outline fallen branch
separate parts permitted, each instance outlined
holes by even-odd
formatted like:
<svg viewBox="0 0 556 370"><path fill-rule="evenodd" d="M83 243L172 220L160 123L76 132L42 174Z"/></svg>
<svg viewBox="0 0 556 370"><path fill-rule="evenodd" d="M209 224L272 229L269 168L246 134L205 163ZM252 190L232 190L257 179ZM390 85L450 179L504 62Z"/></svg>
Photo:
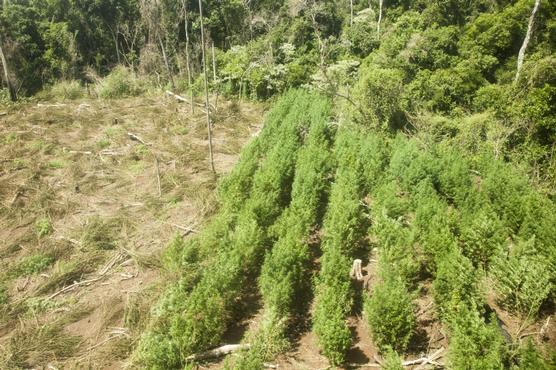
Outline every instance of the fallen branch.
<svg viewBox="0 0 556 370"><path fill-rule="evenodd" d="M57 292L48 297L47 300L50 300L60 295L76 288L80 286L89 285L97 281L101 280L104 276L100 276L98 277L93 279L80 281L81 282L74 282L74 283L70 285L65 287Z"/></svg>
<svg viewBox="0 0 556 370"><path fill-rule="evenodd" d="M176 94L168 90L167 91L166 89L165 94L173 97L178 101L181 102L188 102L188 100L179 95Z"/></svg>
<svg viewBox="0 0 556 370"><path fill-rule="evenodd" d="M187 361L208 359L211 358L221 357L241 350L245 350L251 348L250 344L229 344L231 345L226 345L198 354L191 355L186 358Z"/></svg>
<svg viewBox="0 0 556 370"><path fill-rule="evenodd" d="M438 367L444 366L443 365L435 361L436 360L440 358L445 349L446 348L442 347L435 352L431 355L425 358L421 358L422 361L418 367L413 370L418 370L422 369L428 364L432 364ZM410 366L405 364L404 362L404 366Z"/></svg>
<svg viewBox="0 0 556 370"><path fill-rule="evenodd" d="M68 151L68 153L73 154L79 154L88 155L92 155L93 153L89 151L77 151L72 150Z"/></svg>
<svg viewBox="0 0 556 370"><path fill-rule="evenodd" d="M156 169L157 183L158 197L161 197L162 193L161 192L161 182L159 164L159 160L157 156L155 154L155 165Z"/></svg>
<svg viewBox="0 0 556 370"><path fill-rule="evenodd" d="M199 232L195 229L191 227L182 226L177 224L173 224L173 222L171 225L179 229L184 231L185 232L184 236L188 235L192 233L197 233Z"/></svg>
<svg viewBox="0 0 556 370"><path fill-rule="evenodd" d="M4 116L8 114L7 112L0 112L0 116Z"/></svg>
<svg viewBox="0 0 556 370"><path fill-rule="evenodd" d="M38 103L36 107L64 107L67 105L65 104L60 103L52 104L46 104Z"/></svg>
<svg viewBox="0 0 556 370"><path fill-rule="evenodd" d="M138 136L137 135L130 132L127 133L127 134L130 139L134 141L136 141L146 146L149 146L152 145L147 143Z"/></svg>

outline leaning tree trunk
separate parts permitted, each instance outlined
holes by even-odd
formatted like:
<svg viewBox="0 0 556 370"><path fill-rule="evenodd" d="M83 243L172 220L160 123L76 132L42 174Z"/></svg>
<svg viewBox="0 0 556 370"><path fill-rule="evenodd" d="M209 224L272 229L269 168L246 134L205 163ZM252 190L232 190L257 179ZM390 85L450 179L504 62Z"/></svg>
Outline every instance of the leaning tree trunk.
<svg viewBox="0 0 556 370"><path fill-rule="evenodd" d="M173 90L175 91L175 85L173 76L169 63L167 56L166 50L161 37L158 34L158 37L163 56L163 58L165 65L168 77L170 81Z"/></svg>
<svg viewBox="0 0 556 370"><path fill-rule="evenodd" d="M214 161L213 161L212 138L212 132L210 115L210 111L208 89L208 84L207 71L206 60L205 41L204 28L202 8L202 0L199 0L199 5L201 33L202 54L202 58L204 77L205 101L206 114L207 126L208 137L209 155L209 159L212 172L215 173Z"/></svg>
<svg viewBox="0 0 556 370"><path fill-rule="evenodd" d="M540 0L536 0L531 15L529 19L527 31L526 36L518 54L517 67L516 75L514 80L516 83L519 78L522 66L524 61L526 49L527 49L530 39L532 35L534 25L535 17L540 5Z"/></svg>
<svg viewBox="0 0 556 370"><path fill-rule="evenodd" d="M10 80L9 69L8 64L3 51L2 44L2 40L0 36L0 58L1 60L4 73L4 78L6 82L8 89L11 101L15 102L17 100L17 96L16 91Z"/></svg>
<svg viewBox="0 0 556 370"><path fill-rule="evenodd" d="M379 15L377 25L377 36L379 40L380 38L380 28L381 24L382 16L383 0L379 0Z"/></svg>
<svg viewBox="0 0 556 370"><path fill-rule="evenodd" d="M194 97L192 85L192 77L190 57L190 52L189 48L190 46L190 42L188 28L188 19L187 6L187 2L184 0L183 4L184 10L184 25L186 41L185 49L186 59L186 66L188 81L188 87L190 95L190 101L191 111L194 112Z"/></svg>

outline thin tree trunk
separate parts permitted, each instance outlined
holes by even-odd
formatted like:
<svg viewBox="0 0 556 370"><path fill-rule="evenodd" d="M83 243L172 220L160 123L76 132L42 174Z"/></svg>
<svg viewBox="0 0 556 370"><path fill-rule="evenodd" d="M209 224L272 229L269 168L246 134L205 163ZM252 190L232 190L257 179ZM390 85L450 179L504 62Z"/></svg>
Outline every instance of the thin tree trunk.
<svg viewBox="0 0 556 370"><path fill-rule="evenodd" d="M354 11L353 8L353 0L350 0L350 26L353 26Z"/></svg>
<svg viewBox="0 0 556 370"><path fill-rule="evenodd" d="M158 37L163 56L164 61L168 77L170 81L173 90L175 90L175 85L172 72L171 71L169 63L164 45L160 36L159 34Z"/></svg>
<svg viewBox="0 0 556 370"><path fill-rule="evenodd" d="M540 5L540 0L536 0L531 15L529 19L527 31L526 36L518 54L517 67L516 75L514 80L516 83L519 78L522 66L524 61L526 49L527 49L530 39L532 35L535 17Z"/></svg>
<svg viewBox="0 0 556 370"><path fill-rule="evenodd" d="M213 41L211 46L212 50L212 59L213 77L213 81L215 88L216 92L215 103L215 110L217 110L219 94L219 84L216 71L216 65L215 50L214 43Z"/></svg>
<svg viewBox="0 0 556 370"><path fill-rule="evenodd" d="M382 17L383 0L379 0L379 16L377 24L377 36L379 40L380 38L380 28Z"/></svg>
<svg viewBox="0 0 556 370"><path fill-rule="evenodd" d="M2 44L2 40L0 36L0 58L2 63L4 74L4 78L6 82L8 89L11 101L15 102L17 100L17 96L16 91L10 80L9 73L9 69L8 64L3 51Z"/></svg>
<svg viewBox="0 0 556 370"><path fill-rule="evenodd" d="M207 69L206 62L205 41L204 28L202 6L202 0L199 0L200 23L201 27L202 58L204 77L205 101L206 114L207 126L208 137L209 155L209 159L212 173L216 173L213 160L212 139L212 133L209 102L208 87Z"/></svg>
<svg viewBox="0 0 556 370"><path fill-rule="evenodd" d="M190 52L189 48L190 44L188 28L188 19L187 6L187 2L184 0L183 4L184 10L184 16L186 44L185 55L186 53L186 65L188 80L188 87L190 95L190 101L191 111L194 112L194 99L192 85L191 63L190 62Z"/></svg>

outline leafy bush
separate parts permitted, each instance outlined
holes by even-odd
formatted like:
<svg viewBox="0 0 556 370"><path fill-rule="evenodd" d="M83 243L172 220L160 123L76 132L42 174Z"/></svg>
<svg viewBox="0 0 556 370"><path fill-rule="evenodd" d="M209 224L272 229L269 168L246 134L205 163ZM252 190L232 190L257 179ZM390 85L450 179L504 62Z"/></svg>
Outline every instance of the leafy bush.
<svg viewBox="0 0 556 370"><path fill-rule="evenodd" d="M482 299L478 287L478 279L475 271L469 259L462 255L456 249L440 258L437 264L436 276L433 282L433 294L435 302L439 308L439 312L443 318L450 319L460 305L469 307L472 311L482 307Z"/></svg>
<svg viewBox="0 0 556 370"><path fill-rule="evenodd" d="M24 258L15 266L9 270L8 275L13 277L26 276L30 275L37 274L43 271L48 267L54 262L54 258L42 253L38 253L25 258Z"/></svg>
<svg viewBox="0 0 556 370"><path fill-rule="evenodd" d="M451 332L448 359L451 368L456 370L471 369L492 369L492 370L505 368L504 364L506 356L503 337L498 326L496 317L492 317L490 323L486 324L478 312L461 304L454 312L453 318L450 323Z"/></svg>
<svg viewBox="0 0 556 370"><path fill-rule="evenodd" d="M398 354L398 353L391 349L392 348L387 348L385 351L384 360L381 369L386 370L401 370L405 368L402 365L402 360Z"/></svg>
<svg viewBox="0 0 556 370"><path fill-rule="evenodd" d="M35 229L36 233L39 238L46 236L50 234L54 231L51 221L47 218L41 218L36 221L35 225Z"/></svg>
<svg viewBox="0 0 556 370"><path fill-rule="evenodd" d="M381 282L374 286L370 298L366 299L365 304L365 314L372 332L374 342L383 350L390 347L397 351L402 352L406 349L409 342L415 331L416 326L415 307L412 301L412 296L408 291L403 281L392 273L388 273Z"/></svg>
<svg viewBox="0 0 556 370"><path fill-rule="evenodd" d="M527 318L533 318L537 316L540 306L548 299L553 288L551 282L550 270L545 259L525 254L520 255L513 255L506 258L500 257L497 259L492 269L492 274L495 279L495 287L498 294L503 305L511 310L519 313Z"/></svg>
<svg viewBox="0 0 556 370"><path fill-rule="evenodd" d="M460 239L462 243L462 251L464 255L470 259L474 266L479 266L487 270L493 258L499 254L506 239L505 228L495 213L485 207L477 212L466 214L461 223L461 234Z"/></svg>
<svg viewBox="0 0 556 370"><path fill-rule="evenodd" d="M146 87L142 80L137 77L134 72L122 66L118 66L112 70L110 74L103 79L97 87L98 93L101 98L112 99L140 95L146 91Z"/></svg>
<svg viewBox="0 0 556 370"><path fill-rule="evenodd" d="M537 349L534 344L533 340L526 340L525 344L523 344L519 347L518 358L518 365L514 367L517 370L549 370L554 368L543 358L541 353Z"/></svg>
<svg viewBox="0 0 556 370"><path fill-rule="evenodd" d="M56 83L50 87L50 93L53 98L67 100L73 100L78 99L83 97L84 93L83 88L79 82L75 80L69 80L64 81L60 81Z"/></svg>
<svg viewBox="0 0 556 370"><path fill-rule="evenodd" d="M365 68L360 68L360 78L354 89L354 97L359 107L359 120L364 124L385 129L400 127L404 120L400 105L400 97L403 91L403 72L395 69L390 69L380 68L374 65L370 65Z"/></svg>

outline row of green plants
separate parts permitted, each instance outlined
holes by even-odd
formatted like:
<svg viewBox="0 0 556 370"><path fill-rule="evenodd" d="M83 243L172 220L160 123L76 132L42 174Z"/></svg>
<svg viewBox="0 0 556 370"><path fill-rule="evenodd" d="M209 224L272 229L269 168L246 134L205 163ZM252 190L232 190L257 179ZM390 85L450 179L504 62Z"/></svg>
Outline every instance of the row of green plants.
<svg viewBox="0 0 556 370"><path fill-rule="evenodd" d="M295 324L295 313L300 314L307 308L307 304L299 303L310 301L311 282L310 267L315 254L315 247L310 245L311 233L316 232L323 212L323 206L326 202L328 187L327 179L331 173L332 163L330 148L334 133L333 127L329 124L330 106L326 99L322 99L312 111L311 124L296 164L290 204L273 228L272 233L277 239L272 248L266 255L259 279L260 292L264 303L264 309L261 326L247 338L252 347L233 364L234 368L249 369L260 369L264 367L264 361L268 361L287 346L288 329Z"/></svg>
<svg viewBox="0 0 556 370"><path fill-rule="evenodd" d="M152 324L143 336L136 352L136 359L150 368L173 368L184 364L188 356L218 344L229 325L243 309L242 300L253 288L247 283L258 275L266 250L272 246L272 234L269 230L289 203L297 155L312 120L323 119L327 113L320 97L300 91L289 94L284 98L287 103L281 105L269 115L269 125L265 126L260 137L265 140L258 150L254 149L258 144L252 144L244 154L237 168L221 187L222 211L207 228L208 233L191 242L176 246L173 253L181 258L182 277L176 284L171 286L158 308L161 312L155 312ZM238 202L236 196L244 197L244 202ZM250 195L241 195L244 190Z"/></svg>
<svg viewBox="0 0 556 370"><path fill-rule="evenodd" d="M353 308L355 291L349 272L353 259L363 254L366 246L365 237L368 219L362 199L364 194L365 175L372 167L366 167L365 158L362 151L365 145L366 136L354 127L344 126L339 129L334 147L334 154L337 167L323 224L322 250L321 265L315 288L315 300L313 318L313 329L317 336L322 353L328 358L331 364L336 365L344 363L347 352L352 345L353 339L347 320Z"/></svg>

